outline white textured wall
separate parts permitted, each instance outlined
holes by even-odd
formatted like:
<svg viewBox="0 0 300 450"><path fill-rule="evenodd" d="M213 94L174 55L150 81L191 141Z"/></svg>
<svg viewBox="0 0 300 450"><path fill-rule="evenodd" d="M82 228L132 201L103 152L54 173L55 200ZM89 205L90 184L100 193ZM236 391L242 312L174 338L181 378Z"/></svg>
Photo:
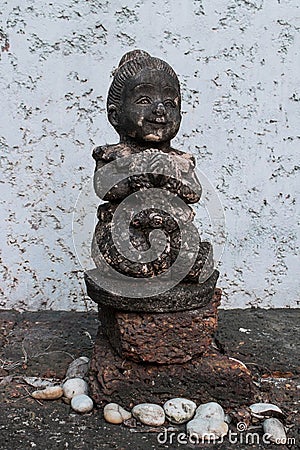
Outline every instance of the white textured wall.
<svg viewBox="0 0 300 450"><path fill-rule="evenodd" d="M220 268L221 274L219 285L224 290L223 307L275 306L297 306L298 268L296 183L299 140L299 46L299 0L139 0L110 1L86 0L8 0L2 1L0 10L1 94L0 145L1 149L1 291L0 307L20 309L73 309L82 310L92 305L84 298L83 272L75 254L72 241L72 212L80 189L91 176L94 168L91 152L93 146L116 141L116 135L106 120L105 101L111 71L117 64L123 53L133 48L141 48L168 61L179 74L183 89L183 123L175 144L179 149L194 152L199 167L208 177L219 193L226 215L227 244Z"/></svg>

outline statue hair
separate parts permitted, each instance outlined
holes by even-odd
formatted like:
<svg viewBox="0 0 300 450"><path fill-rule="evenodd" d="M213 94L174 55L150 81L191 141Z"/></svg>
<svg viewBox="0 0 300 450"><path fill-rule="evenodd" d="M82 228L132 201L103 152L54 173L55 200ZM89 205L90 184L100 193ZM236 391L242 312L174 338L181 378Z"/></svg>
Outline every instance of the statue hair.
<svg viewBox="0 0 300 450"><path fill-rule="evenodd" d="M107 100L107 111L109 112L111 106L113 105L118 108L121 100L122 91L127 80L137 75L141 71L146 68L160 70L166 72L173 78L177 85L178 91L180 93L179 81L175 72L169 64L159 58L153 57L148 53L142 50L134 50L127 53L122 57L114 74L113 80L109 89Z"/></svg>

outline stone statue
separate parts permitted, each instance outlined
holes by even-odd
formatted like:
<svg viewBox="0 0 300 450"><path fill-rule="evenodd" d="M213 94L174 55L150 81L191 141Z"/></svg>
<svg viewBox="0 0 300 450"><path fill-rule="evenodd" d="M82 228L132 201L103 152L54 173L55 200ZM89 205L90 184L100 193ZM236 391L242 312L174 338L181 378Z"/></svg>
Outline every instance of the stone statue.
<svg viewBox="0 0 300 450"><path fill-rule="evenodd" d="M221 297L221 290L215 288L219 271L214 270L211 245L201 241L198 231L193 223L194 212L190 205L199 201L201 194L201 187L195 172L195 162L192 155L175 149L170 144L179 129L181 118L181 102L179 81L174 71L167 63L139 49L123 55L109 90L107 104L108 119L120 136L120 143L98 147L92 152L96 163L94 182L95 192L104 202L98 207L98 219L92 245L92 255L97 268L85 272L85 278L88 294L98 305L100 325L94 348L89 375L91 393L96 404L101 405L113 401L127 407L142 402L162 403L173 397L186 397L201 402L216 399L225 391L237 401L251 397L253 392L250 375L243 365L233 362L219 351L214 341L217 324L217 311Z"/></svg>
<svg viewBox="0 0 300 450"><path fill-rule="evenodd" d="M120 171L124 171L124 179L106 193L103 198L106 202L98 207L98 223L95 232L93 258L97 266L105 270L104 266L100 264L97 254L101 254L105 261L118 272L132 277L143 278L153 277L163 273L171 268L178 257L182 244L181 233L176 219L180 218L185 224L190 223L190 232L199 242L196 260L183 280L195 282L206 281L213 273L213 289L217 278L217 271L213 272L213 265L211 245L207 242L201 243L197 229L192 224L194 212L187 204L198 202L201 194L201 187L194 171L195 165L194 156L175 149L171 145L171 141L179 130L181 119L181 101L179 81L173 69L164 61L153 57L141 50L134 50L124 55L120 62L109 90L107 104L108 119L120 136L119 144L97 147L92 154L96 162L96 171L112 161L120 159ZM139 256L133 261L123 255L117 248L116 236L112 237L111 220L118 205L132 193L139 191L139 195L147 197L151 188L155 188L175 194L186 204L183 208L177 205L167 213L164 207L147 209L133 215L127 206L130 241ZM161 229L165 236L164 250L155 259L147 262L139 262L143 255L156 242L150 242L149 238L151 231ZM137 169L137 165L142 163L144 156L147 160L148 173L125 177L132 170ZM141 158L132 158L128 167L122 167L125 157L137 155ZM166 155L168 155L168 174L164 174ZM184 251L188 261L189 246L186 242ZM101 196L95 182L96 193ZM165 203L170 201L166 195Z"/></svg>

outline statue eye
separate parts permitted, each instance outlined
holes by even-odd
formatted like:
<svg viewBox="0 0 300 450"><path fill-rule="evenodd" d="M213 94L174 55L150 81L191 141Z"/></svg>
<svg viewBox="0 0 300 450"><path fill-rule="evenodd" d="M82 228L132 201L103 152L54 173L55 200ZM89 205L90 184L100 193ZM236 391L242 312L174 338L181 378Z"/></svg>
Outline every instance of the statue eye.
<svg viewBox="0 0 300 450"><path fill-rule="evenodd" d="M148 105L146 104L151 104L151 99L149 97L143 96L145 97L140 97L136 102L137 104Z"/></svg>
<svg viewBox="0 0 300 450"><path fill-rule="evenodd" d="M167 107L170 107L175 108L175 106L176 106L174 101L170 99L168 99L164 101L164 105Z"/></svg>

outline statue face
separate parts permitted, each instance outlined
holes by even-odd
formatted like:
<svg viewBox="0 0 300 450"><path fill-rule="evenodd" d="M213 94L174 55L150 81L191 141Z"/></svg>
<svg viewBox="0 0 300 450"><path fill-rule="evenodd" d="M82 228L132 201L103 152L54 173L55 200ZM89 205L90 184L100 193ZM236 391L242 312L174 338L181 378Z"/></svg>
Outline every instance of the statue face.
<svg viewBox="0 0 300 450"><path fill-rule="evenodd" d="M129 137L141 142L145 142L161 143L170 141L178 132L181 120L180 105L180 95L178 91L176 83L170 75L162 71L150 69L146 68L133 78L128 79L123 90L119 109L115 115L117 123L115 125L119 134L123 137Z"/></svg>

